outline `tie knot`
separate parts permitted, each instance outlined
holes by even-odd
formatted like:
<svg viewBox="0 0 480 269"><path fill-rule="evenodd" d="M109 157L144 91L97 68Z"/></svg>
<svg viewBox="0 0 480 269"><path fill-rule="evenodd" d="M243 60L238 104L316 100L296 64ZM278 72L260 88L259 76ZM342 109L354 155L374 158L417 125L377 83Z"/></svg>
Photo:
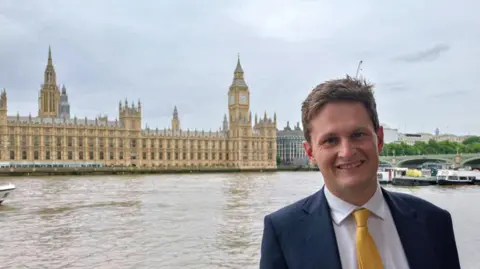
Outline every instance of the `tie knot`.
<svg viewBox="0 0 480 269"><path fill-rule="evenodd" d="M367 227L367 223L370 212L368 209L362 208L360 209L358 209L353 212L353 215L355 219L357 227Z"/></svg>

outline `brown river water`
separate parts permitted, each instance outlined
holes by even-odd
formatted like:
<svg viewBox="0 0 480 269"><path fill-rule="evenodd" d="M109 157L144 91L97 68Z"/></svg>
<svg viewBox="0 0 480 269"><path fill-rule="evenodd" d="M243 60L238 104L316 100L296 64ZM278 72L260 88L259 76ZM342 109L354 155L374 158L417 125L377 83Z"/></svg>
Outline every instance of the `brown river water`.
<svg viewBox="0 0 480 269"><path fill-rule="evenodd" d="M319 172L278 172L280 173L210 174L123 176L0 178L0 184L10 181L17 186L16 192L0 206L0 268L68 269L121 268L198 268L202 269L227 268L258 268L260 246L264 215L319 190L323 183ZM448 187L435 186L404 188L389 186L385 188L410 193L426 199L450 211L453 217L462 268L471 269L480 268L480 186Z"/></svg>

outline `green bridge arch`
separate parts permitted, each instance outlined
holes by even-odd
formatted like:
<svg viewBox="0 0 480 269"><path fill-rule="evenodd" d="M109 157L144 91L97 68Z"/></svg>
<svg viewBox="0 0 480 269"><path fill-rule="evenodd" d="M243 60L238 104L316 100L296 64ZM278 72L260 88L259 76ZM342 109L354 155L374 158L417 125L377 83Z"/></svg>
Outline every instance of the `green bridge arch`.
<svg viewBox="0 0 480 269"><path fill-rule="evenodd" d="M476 157L465 158L465 160L462 159L461 164L463 166L472 166L470 165L480 166L480 156L474 156Z"/></svg>
<svg viewBox="0 0 480 269"><path fill-rule="evenodd" d="M421 165L422 163L429 162L437 162L439 161L443 163L452 163L455 161L454 160L447 158L438 157L430 156L423 156L421 157L416 157L408 158L401 160L397 161L397 166L402 166L411 164L412 165Z"/></svg>

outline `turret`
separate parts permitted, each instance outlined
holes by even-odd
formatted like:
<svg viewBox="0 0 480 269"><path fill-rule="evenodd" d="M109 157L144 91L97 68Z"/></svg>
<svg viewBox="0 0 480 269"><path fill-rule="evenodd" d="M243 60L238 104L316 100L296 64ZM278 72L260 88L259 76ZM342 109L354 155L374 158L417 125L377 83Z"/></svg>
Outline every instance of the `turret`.
<svg viewBox="0 0 480 269"><path fill-rule="evenodd" d="M60 97L59 108L58 107L59 114L59 118L68 119L70 118L70 107L68 99L67 91L65 85L63 85L62 90Z"/></svg>
<svg viewBox="0 0 480 269"><path fill-rule="evenodd" d="M275 112L273 119L270 117L268 117L266 110L262 119L258 120L256 114L255 117L255 121L254 128L260 131L260 133L266 136L272 136L274 132L276 135L276 125L277 121ZM287 125L288 127L288 122Z"/></svg>
<svg viewBox="0 0 480 269"><path fill-rule="evenodd" d="M300 124L298 121L296 127L295 125L295 130L298 131L302 130L301 129Z"/></svg>
<svg viewBox="0 0 480 269"><path fill-rule="evenodd" d="M3 89L0 95L0 133L2 133L2 135L0 135L0 143L3 145L7 145L8 138L7 119L7 94L5 89ZM1 150L0 153L0 159L4 160L7 159L8 154L6 150Z"/></svg>
<svg viewBox="0 0 480 269"><path fill-rule="evenodd" d="M291 131L292 130L289 124L289 121L287 121L286 128L285 126L284 131Z"/></svg>
<svg viewBox="0 0 480 269"><path fill-rule="evenodd" d="M171 126L172 124L172 130L175 131L179 131L180 129L180 122L178 114L178 111L176 106L174 106L174 108L173 112Z"/></svg>
<svg viewBox="0 0 480 269"><path fill-rule="evenodd" d="M120 121L125 128L128 129L138 130L141 129L142 114L141 111L140 101L138 101L138 107L135 107L135 106L134 102L132 102L130 107L129 107L127 98L126 100L125 98L125 102L123 107L120 101L119 104L119 117Z"/></svg>
<svg viewBox="0 0 480 269"><path fill-rule="evenodd" d="M7 108L7 96L6 89L4 88L1 93L0 96L0 110L5 111L6 114Z"/></svg>
<svg viewBox="0 0 480 269"><path fill-rule="evenodd" d="M228 131L229 127L228 124L227 115L225 114L224 116L222 129L224 132Z"/></svg>

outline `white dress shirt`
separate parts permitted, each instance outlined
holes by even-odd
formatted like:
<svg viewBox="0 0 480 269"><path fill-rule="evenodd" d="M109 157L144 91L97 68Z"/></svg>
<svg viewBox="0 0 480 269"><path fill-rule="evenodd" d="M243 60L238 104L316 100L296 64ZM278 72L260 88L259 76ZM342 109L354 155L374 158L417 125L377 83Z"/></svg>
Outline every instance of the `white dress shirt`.
<svg viewBox="0 0 480 269"><path fill-rule="evenodd" d="M408 263L392 216L388 205L385 201L379 184L375 193L371 199L362 207L371 211L372 213L368 221L368 228L375 242L380 254L385 269L409 269ZM331 211L331 215L342 266L343 269L357 269L356 250L355 238L356 232L356 224L352 212L359 207L348 203L342 200L331 193L325 185L325 195Z"/></svg>

